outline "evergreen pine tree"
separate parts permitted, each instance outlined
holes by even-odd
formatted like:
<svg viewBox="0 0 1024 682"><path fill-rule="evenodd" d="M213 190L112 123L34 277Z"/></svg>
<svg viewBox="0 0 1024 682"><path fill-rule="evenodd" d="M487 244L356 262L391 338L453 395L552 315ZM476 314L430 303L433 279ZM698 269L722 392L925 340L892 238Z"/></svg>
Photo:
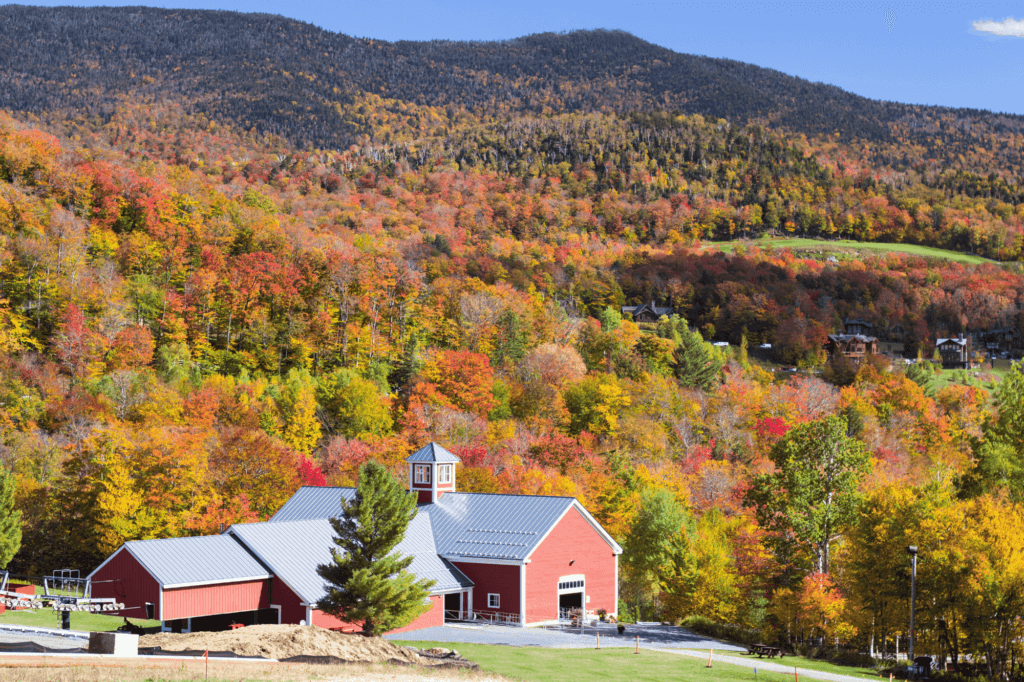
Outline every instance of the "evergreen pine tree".
<svg viewBox="0 0 1024 682"><path fill-rule="evenodd" d="M718 382L722 364L712 346L704 341L699 331L691 331L684 325L682 332L682 341L675 351L674 373L682 386L709 390Z"/></svg>
<svg viewBox="0 0 1024 682"><path fill-rule="evenodd" d="M4 468L0 466L0 568L5 568L20 548L22 539L21 512L15 509L15 492L16 486L13 476Z"/></svg>
<svg viewBox="0 0 1024 682"><path fill-rule="evenodd" d="M359 482L354 500L350 502L342 501L342 515L330 520L336 534L334 541L338 548L332 550L333 563L318 566L318 574L327 582L328 594L318 604L318 609L348 622L363 621L363 631L368 636L374 636L407 625L431 607L426 600L434 581L418 579L406 570L413 562L413 557L403 557L393 551L402 540L409 524L416 515L416 498L378 462L372 461L360 468Z"/></svg>

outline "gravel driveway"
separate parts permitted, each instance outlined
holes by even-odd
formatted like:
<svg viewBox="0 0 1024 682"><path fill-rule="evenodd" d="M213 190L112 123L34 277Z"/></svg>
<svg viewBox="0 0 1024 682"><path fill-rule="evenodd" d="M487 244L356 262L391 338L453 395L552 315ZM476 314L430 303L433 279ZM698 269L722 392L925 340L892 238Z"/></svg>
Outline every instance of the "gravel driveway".
<svg viewBox="0 0 1024 682"><path fill-rule="evenodd" d="M516 646L535 646L551 648L595 648L596 638L600 633L602 647L634 647L639 635L641 648L660 649L717 649L725 651L745 651L745 648L699 635L683 628L658 625L627 625L624 635L619 636L615 625L606 624L595 627L573 628L518 627L485 625L475 626L452 625L427 628L385 637L395 640L485 644L504 644Z"/></svg>

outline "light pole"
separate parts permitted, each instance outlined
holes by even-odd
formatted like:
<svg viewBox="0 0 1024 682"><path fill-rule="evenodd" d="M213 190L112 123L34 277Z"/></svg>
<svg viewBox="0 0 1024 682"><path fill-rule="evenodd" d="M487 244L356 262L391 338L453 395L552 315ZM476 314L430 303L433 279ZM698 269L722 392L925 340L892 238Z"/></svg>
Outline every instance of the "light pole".
<svg viewBox="0 0 1024 682"><path fill-rule="evenodd" d="M914 655L914 647L915 633L914 626L916 586L916 576L917 554L918 548L915 546L910 546L906 549L911 556L912 565L911 588L910 611L909 643L908 648L908 665L913 665Z"/></svg>

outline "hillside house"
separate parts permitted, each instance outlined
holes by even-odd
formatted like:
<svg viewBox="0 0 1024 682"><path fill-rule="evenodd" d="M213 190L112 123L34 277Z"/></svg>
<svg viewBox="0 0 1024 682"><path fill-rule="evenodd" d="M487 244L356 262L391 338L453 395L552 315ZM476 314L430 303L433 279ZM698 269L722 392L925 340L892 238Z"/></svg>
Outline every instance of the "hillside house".
<svg viewBox="0 0 1024 682"><path fill-rule="evenodd" d="M671 316L675 312L674 308L665 306L657 306L653 300L638 306L623 306L619 309L623 317L628 315L635 323L656 323L661 316Z"/></svg>
<svg viewBox="0 0 1024 682"><path fill-rule="evenodd" d="M457 457L433 442L409 457L409 489L418 495L417 513L396 551L414 558L410 569L415 575L436 581L429 597L431 608L401 632L438 625L454 620L497 621L515 625L534 625L557 621L561 612L571 608L618 613L618 556L623 551L575 497L463 493L456 490ZM333 530L328 519L340 515L342 500L352 500L355 488L302 487L268 522L230 525L221 535L126 542L90 575L93 597L116 597L126 608L116 615L160 620L166 631L224 630L231 624L273 623L310 624L345 631L359 631L359 624L343 622L317 609L317 603L327 592L315 568L331 561Z"/></svg>
<svg viewBox="0 0 1024 682"><path fill-rule="evenodd" d="M825 348L830 360L838 356L846 357L855 365L860 365L865 356L878 354L878 338L855 334L834 334L827 337Z"/></svg>
<svg viewBox="0 0 1024 682"><path fill-rule="evenodd" d="M856 336L857 335L869 336L874 334L874 325L866 320L860 319L847 319L844 323L844 334Z"/></svg>
<svg viewBox="0 0 1024 682"><path fill-rule="evenodd" d="M958 368L969 369L972 365L972 341L970 337L961 336L956 338L939 338L936 342L936 348L939 352L942 359L942 366L948 368Z"/></svg>

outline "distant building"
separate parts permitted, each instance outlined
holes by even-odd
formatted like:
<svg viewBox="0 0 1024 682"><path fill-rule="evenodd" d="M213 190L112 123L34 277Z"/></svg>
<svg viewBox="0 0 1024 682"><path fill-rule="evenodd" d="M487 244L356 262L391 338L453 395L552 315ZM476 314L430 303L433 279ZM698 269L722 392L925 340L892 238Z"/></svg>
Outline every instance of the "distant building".
<svg viewBox="0 0 1024 682"><path fill-rule="evenodd" d="M854 365L859 365L865 356L878 354L877 338L856 334L835 334L828 336L825 348L830 359L840 356L847 357Z"/></svg>
<svg viewBox="0 0 1024 682"><path fill-rule="evenodd" d="M943 367L952 368L961 368L968 369L971 367L972 347L972 342L970 337L966 337L962 336L955 338L939 338L936 342L936 348L941 355Z"/></svg>
<svg viewBox="0 0 1024 682"><path fill-rule="evenodd" d="M629 315L635 323L656 323L661 316L670 316L675 313L674 307L658 306L653 300L638 306L621 306L621 314L624 316Z"/></svg>
<svg viewBox="0 0 1024 682"><path fill-rule="evenodd" d="M874 325L866 320L860 319L847 319L844 324L844 335L870 335L874 333Z"/></svg>

